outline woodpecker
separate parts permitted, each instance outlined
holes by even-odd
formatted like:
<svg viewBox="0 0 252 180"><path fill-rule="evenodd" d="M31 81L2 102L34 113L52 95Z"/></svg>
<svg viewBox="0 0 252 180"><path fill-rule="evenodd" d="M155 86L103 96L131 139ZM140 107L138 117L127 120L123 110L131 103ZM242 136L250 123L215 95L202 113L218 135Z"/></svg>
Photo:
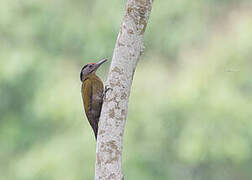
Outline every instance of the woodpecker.
<svg viewBox="0 0 252 180"><path fill-rule="evenodd" d="M103 83L99 77L95 74L97 69L101 66L100 65L107 61L107 59L103 59L97 63L89 63L84 66L81 70L80 75L80 79L82 83L81 91L84 107L85 113L90 124L92 128L96 139L97 139L98 125L102 106L104 93L104 88Z"/></svg>

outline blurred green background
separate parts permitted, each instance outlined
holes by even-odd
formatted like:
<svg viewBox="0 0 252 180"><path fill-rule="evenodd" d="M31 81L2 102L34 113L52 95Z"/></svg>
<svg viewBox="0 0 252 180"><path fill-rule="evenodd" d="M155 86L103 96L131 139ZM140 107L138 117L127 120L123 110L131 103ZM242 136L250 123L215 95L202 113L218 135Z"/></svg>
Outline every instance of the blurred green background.
<svg viewBox="0 0 252 180"><path fill-rule="evenodd" d="M252 178L252 17L252 0L246 0L167 0L160 1L155 0L149 23L145 35L145 52L138 65L133 83L124 139L123 165L126 180L247 180ZM111 58L124 10L125 1L111 0L52 0L0 0L0 180L90 180L94 178L95 144L93 134L84 114L80 92L79 72L83 65L91 61L96 62L104 57ZM109 67L109 62L99 70L98 74L105 80Z"/></svg>

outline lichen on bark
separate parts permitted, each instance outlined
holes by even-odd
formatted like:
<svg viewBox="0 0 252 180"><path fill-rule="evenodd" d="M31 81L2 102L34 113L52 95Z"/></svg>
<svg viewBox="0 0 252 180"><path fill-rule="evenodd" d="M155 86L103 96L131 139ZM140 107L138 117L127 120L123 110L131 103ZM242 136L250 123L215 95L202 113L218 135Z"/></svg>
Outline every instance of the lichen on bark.
<svg viewBox="0 0 252 180"><path fill-rule="evenodd" d="M97 142L96 157L95 180L119 180L123 179L122 166L122 158L123 136L127 113L129 96L134 73L138 60L144 49L143 42L143 37L149 17L153 1L151 0L128 0L126 6L126 10L117 39L106 85L110 89L106 93L102 109L99 126Z"/></svg>

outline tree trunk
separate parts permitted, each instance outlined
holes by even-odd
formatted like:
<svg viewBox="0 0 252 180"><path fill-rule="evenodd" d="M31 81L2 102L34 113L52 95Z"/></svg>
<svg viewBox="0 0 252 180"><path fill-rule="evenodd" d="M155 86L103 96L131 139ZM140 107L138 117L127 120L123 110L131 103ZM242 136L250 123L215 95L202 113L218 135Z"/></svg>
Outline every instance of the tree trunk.
<svg viewBox="0 0 252 180"><path fill-rule="evenodd" d="M107 86L107 91L104 100L100 120L98 134L96 154L95 180L119 180L123 179L122 166L122 154L123 136L127 113L127 109L131 86L134 73L138 60L144 49L143 42L143 36L148 21L152 6L153 0L128 0L126 6L126 12L123 19L116 43L108 77L106 84Z"/></svg>

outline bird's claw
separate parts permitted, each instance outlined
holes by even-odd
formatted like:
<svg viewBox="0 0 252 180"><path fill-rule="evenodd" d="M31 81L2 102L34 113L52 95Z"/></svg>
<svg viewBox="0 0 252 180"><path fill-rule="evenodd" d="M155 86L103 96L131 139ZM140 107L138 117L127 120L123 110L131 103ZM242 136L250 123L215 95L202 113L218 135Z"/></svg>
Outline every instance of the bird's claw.
<svg viewBox="0 0 252 180"><path fill-rule="evenodd" d="M107 85L105 85L104 96L103 95L103 99L104 101L106 97L106 93L110 90L114 90Z"/></svg>
<svg viewBox="0 0 252 180"><path fill-rule="evenodd" d="M106 94L108 90L112 90L112 88L111 88L107 85L105 85L105 94Z"/></svg>

